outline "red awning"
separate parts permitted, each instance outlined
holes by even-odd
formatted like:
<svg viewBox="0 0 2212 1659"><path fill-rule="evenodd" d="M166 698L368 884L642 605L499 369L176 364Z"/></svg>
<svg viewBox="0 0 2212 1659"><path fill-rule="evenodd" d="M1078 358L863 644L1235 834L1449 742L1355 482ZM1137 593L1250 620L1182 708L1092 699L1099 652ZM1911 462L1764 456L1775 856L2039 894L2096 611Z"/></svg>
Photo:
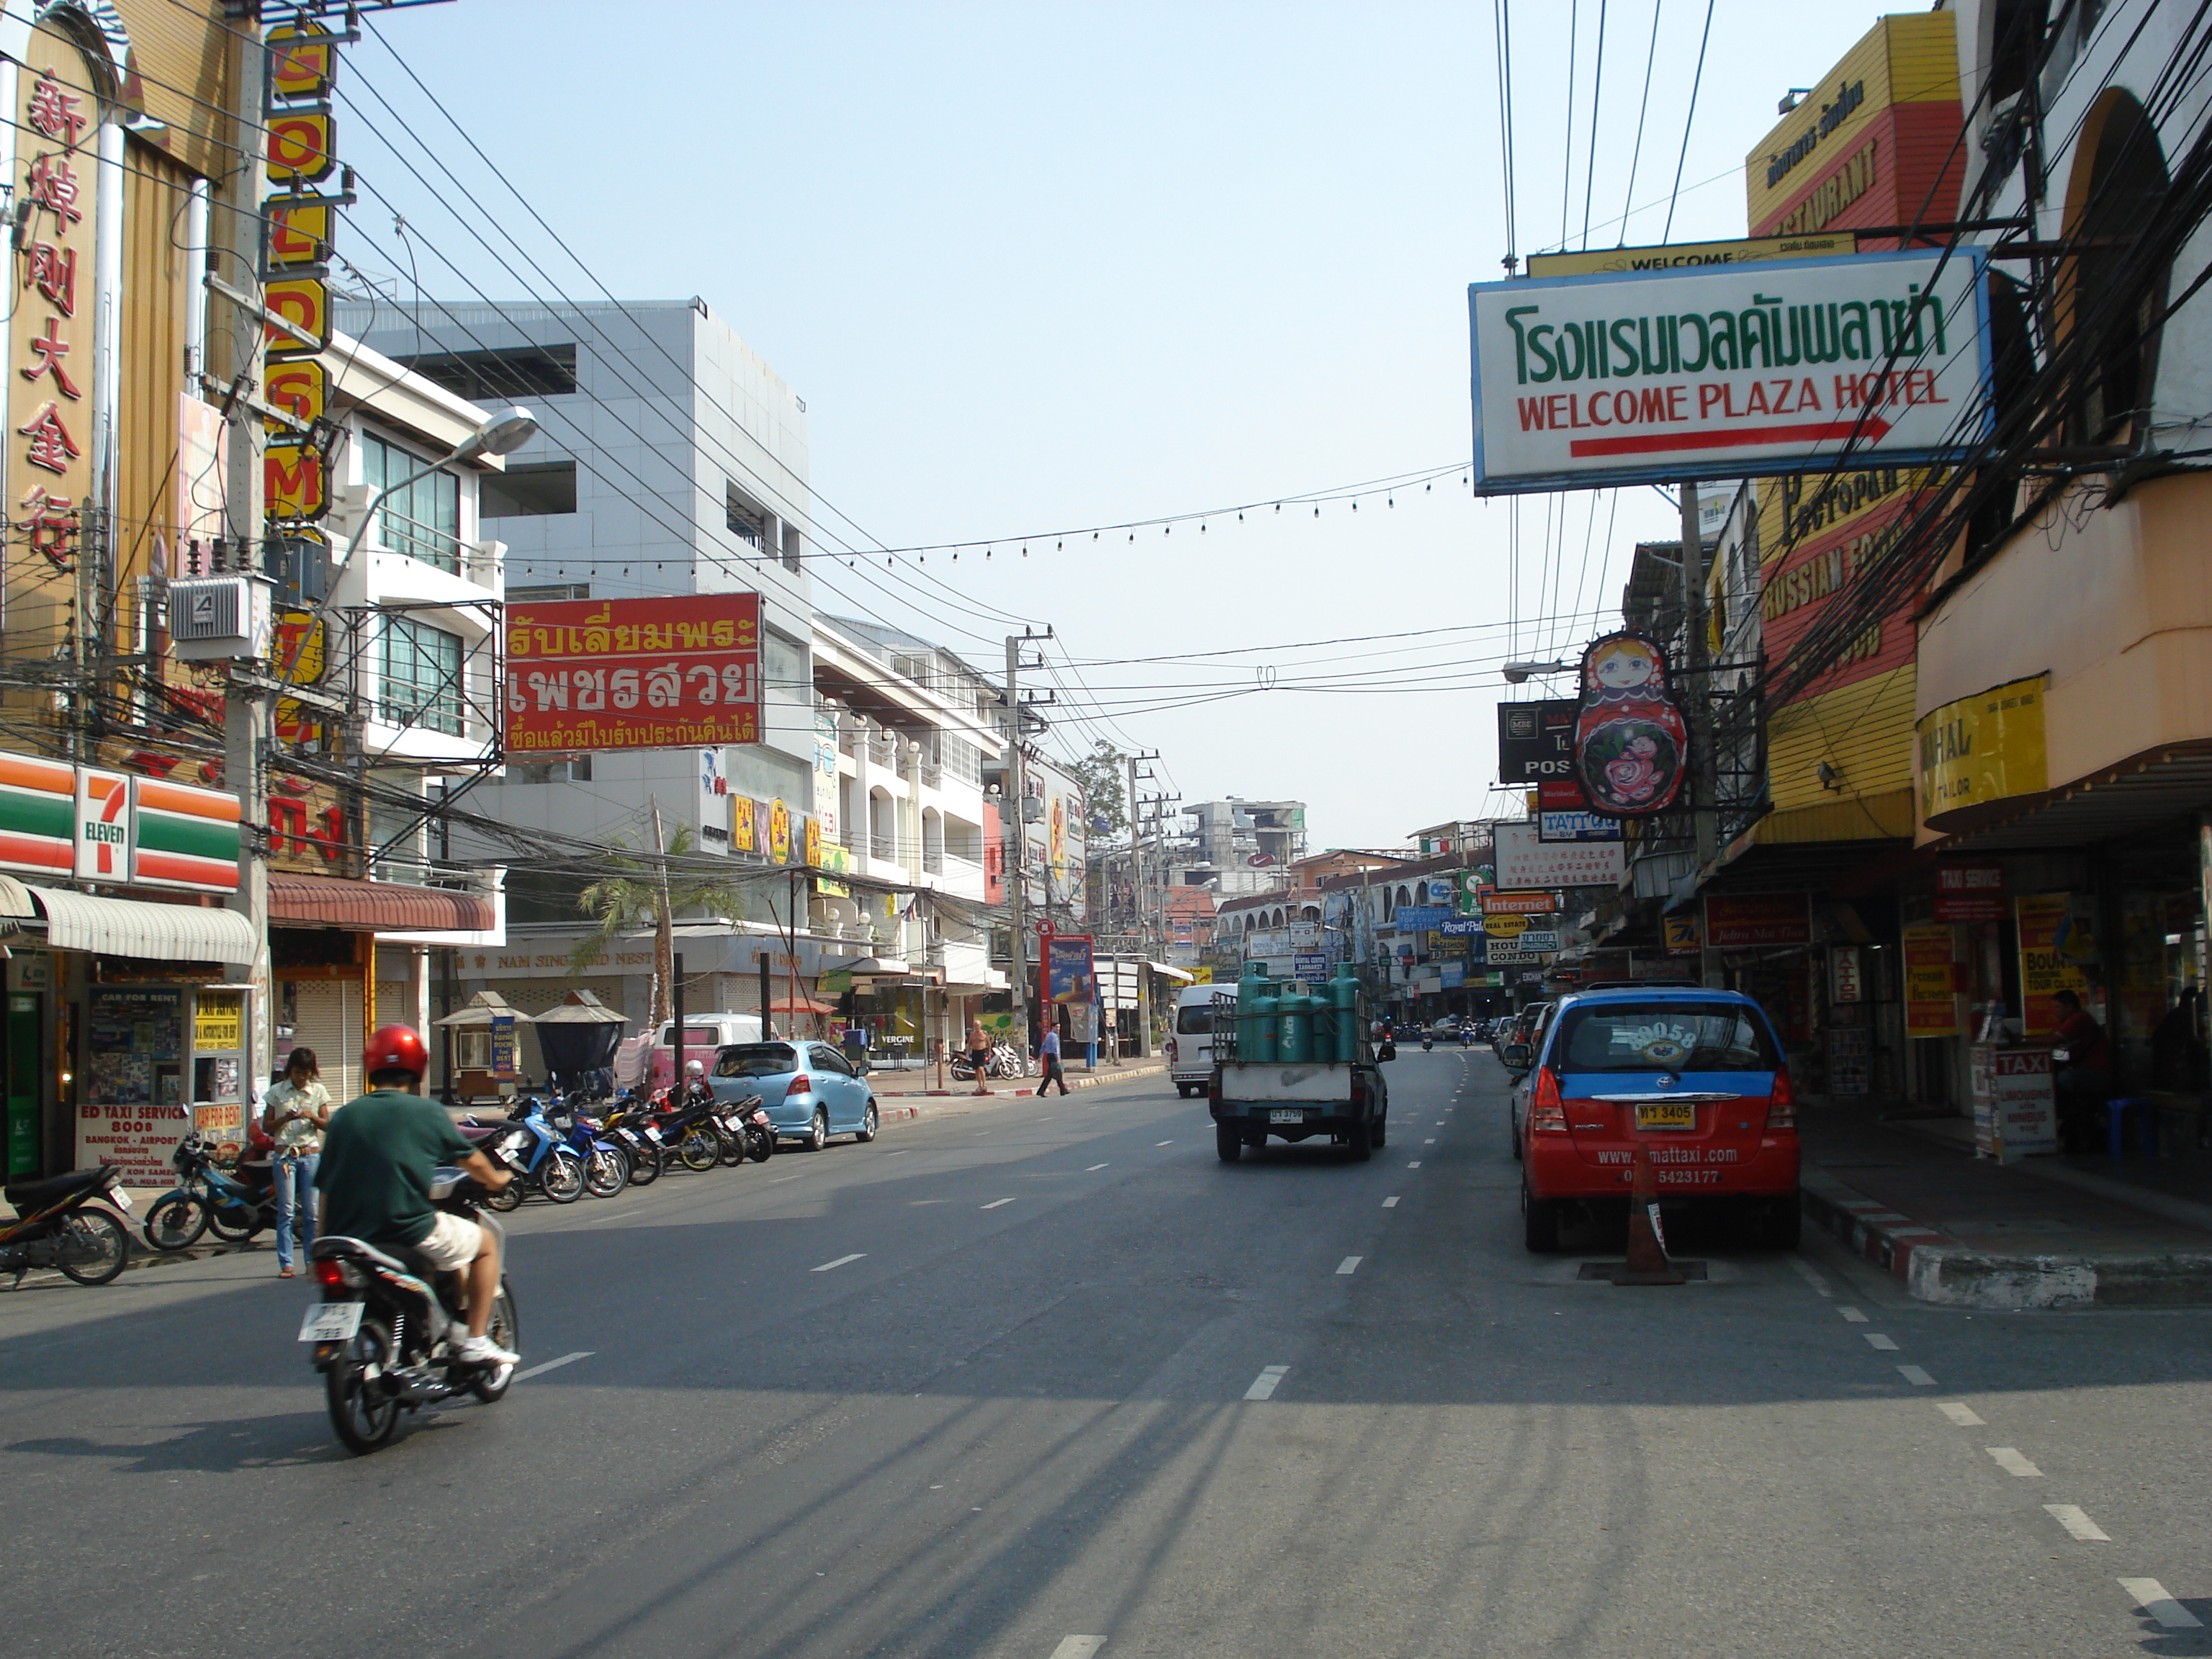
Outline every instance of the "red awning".
<svg viewBox="0 0 2212 1659"><path fill-rule="evenodd" d="M483 932L495 927L495 909L490 902L472 893L392 883L374 882L271 872L268 878L270 920L277 925L318 925L364 932Z"/></svg>
<svg viewBox="0 0 2212 1659"><path fill-rule="evenodd" d="M771 1001L769 1007L771 1012L784 1013L828 1014L835 1012L834 1006L804 998L794 1000L787 998Z"/></svg>

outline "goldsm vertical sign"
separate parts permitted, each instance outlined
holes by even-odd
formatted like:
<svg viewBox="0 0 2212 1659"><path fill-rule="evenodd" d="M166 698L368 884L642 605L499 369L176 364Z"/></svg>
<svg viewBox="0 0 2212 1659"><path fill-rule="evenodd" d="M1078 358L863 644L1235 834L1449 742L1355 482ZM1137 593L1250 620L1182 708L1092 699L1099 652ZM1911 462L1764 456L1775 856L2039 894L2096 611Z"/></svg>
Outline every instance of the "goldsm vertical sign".
<svg viewBox="0 0 2212 1659"><path fill-rule="evenodd" d="M1984 255L1960 247L1674 270L1516 280L1470 287L1477 489L1497 493L1830 470L1838 465L1935 464L1954 459L1988 434L1990 342Z"/></svg>

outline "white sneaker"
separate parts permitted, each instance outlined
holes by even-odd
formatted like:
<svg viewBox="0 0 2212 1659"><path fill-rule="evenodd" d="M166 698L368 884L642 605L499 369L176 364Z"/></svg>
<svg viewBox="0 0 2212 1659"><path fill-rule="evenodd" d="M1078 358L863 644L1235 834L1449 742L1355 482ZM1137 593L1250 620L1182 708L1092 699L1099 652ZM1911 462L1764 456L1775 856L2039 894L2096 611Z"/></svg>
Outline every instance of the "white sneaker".
<svg viewBox="0 0 2212 1659"><path fill-rule="evenodd" d="M496 1345L489 1335L468 1336L458 1346L457 1357L461 1362L511 1365L518 1362L520 1356Z"/></svg>

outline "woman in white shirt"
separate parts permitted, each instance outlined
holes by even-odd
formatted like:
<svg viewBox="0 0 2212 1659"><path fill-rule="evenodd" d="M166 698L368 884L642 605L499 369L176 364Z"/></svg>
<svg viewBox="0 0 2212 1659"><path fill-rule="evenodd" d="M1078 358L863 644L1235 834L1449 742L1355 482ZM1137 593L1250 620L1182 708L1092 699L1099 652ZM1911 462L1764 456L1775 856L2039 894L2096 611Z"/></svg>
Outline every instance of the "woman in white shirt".
<svg viewBox="0 0 2212 1659"><path fill-rule="evenodd" d="M290 1052L283 1079L268 1088L261 1125L276 1143L271 1157L271 1175L277 1202L276 1248L280 1278L295 1277L293 1258L295 1215L302 1234L301 1250L312 1246L315 1235L314 1178L323 1138L332 1109L329 1091L319 1078L318 1058L313 1050L301 1046Z"/></svg>

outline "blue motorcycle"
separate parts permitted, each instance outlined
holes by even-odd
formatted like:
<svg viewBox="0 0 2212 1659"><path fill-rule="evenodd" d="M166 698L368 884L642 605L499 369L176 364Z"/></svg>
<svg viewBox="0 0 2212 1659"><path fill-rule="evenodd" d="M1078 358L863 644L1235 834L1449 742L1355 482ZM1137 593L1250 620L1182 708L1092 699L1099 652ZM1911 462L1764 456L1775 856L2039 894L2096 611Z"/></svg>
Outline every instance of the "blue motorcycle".
<svg viewBox="0 0 2212 1659"><path fill-rule="evenodd" d="M630 1183L631 1157L622 1139L605 1130L598 1120L587 1115L587 1102L580 1091L548 1109L546 1115L550 1126L583 1161L586 1192L596 1198L608 1198Z"/></svg>
<svg viewBox="0 0 2212 1659"><path fill-rule="evenodd" d="M171 1156L181 1184L153 1200L142 1229L149 1245L162 1253L185 1250L209 1230L227 1243L246 1243L262 1230L276 1227L277 1202L264 1165L258 1166L259 1181L252 1180L253 1169L242 1164L235 1176L218 1166L213 1145L199 1130L189 1130Z"/></svg>
<svg viewBox="0 0 2212 1659"><path fill-rule="evenodd" d="M490 1206L503 1212L516 1209L532 1188L554 1203L566 1205L582 1197L586 1185L584 1158L549 1121L544 1103L535 1096L525 1096L507 1115L506 1121L528 1129L532 1140L527 1148L517 1148L511 1160L520 1166L520 1173L506 1188L485 1199ZM483 1129L496 1127L471 1118L463 1127Z"/></svg>

